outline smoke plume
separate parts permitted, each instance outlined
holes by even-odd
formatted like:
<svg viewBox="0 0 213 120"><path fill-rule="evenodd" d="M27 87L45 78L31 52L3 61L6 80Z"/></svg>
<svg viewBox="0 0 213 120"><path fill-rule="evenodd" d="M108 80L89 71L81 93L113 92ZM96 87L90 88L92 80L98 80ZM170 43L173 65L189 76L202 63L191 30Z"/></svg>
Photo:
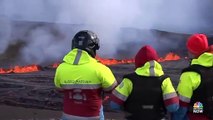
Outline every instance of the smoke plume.
<svg viewBox="0 0 213 120"><path fill-rule="evenodd" d="M0 59L4 59L1 56L7 52L10 46L14 44L23 43L22 47L15 51L18 55L17 59L18 63L22 63L29 64L34 63L38 64L49 63L56 61L61 61L62 57L70 50L71 40L74 34L80 30L85 29L93 30L97 34L101 41L101 48L98 53L104 57L113 57L117 56L132 57L141 46L145 44L149 44L156 48L159 52L162 49L178 49L178 47L180 40L160 40L159 35L156 37L152 30L155 29L178 33L183 33L187 34L196 33L200 33L213 34L213 24L211 23L213 19L213 2L209 0L202 1L198 0L159 0L155 1L139 0L91 0L87 1L83 0L36 0L32 1L26 0L0 0ZM164 39L169 39L165 37Z"/></svg>

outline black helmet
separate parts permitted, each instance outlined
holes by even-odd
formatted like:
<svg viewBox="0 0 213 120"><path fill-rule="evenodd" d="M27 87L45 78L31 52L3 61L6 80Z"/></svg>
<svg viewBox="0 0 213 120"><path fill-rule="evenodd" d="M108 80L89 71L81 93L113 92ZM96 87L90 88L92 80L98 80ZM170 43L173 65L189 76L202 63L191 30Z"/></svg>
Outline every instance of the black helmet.
<svg viewBox="0 0 213 120"><path fill-rule="evenodd" d="M81 49L86 51L93 57L95 57L96 53L96 49L97 51L100 47L99 42L99 40L96 34L91 31L87 30L82 30L84 31L78 31L80 32L76 33L72 41L72 49L76 48Z"/></svg>

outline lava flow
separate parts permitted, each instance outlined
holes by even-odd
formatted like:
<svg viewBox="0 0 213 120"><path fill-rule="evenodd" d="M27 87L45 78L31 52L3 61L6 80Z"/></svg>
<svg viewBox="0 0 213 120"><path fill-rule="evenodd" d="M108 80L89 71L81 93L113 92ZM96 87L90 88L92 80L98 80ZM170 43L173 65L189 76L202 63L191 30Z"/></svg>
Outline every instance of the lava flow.
<svg viewBox="0 0 213 120"><path fill-rule="evenodd" d="M30 65L26 66L15 66L15 67L10 69L6 69L0 68L0 74L17 73L21 73L34 72L42 70L40 69L42 68L38 65ZM103 64L108 65L123 64L127 64L134 63L134 59L122 59L124 60L110 59L102 58L98 56L96 56L96 59ZM160 60L157 61L161 62L168 61L172 61L181 59L181 57L174 53L171 52L169 53L164 57L158 59ZM54 63L52 66L52 68L57 68L60 63L58 62L59 63Z"/></svg>
<svg viewBox="0 0 213 120"><path fill-rule="evenodd" d="M5 72L5 74L8 73L22 73L33 72L40 71L41 70L39 66L37 65L29 65L27 66L15 66L15 67L10 69L6 69L0 68L0 74L4 74Z"/></svg>
<svg viewBox="0 0 213 120"><path fill-rule="evenodd" d="M167 54L166 55L164 58L159 58L158 62L159 60L159 62L168 61L172 61L181 59L182 58L178 55L174 53L171 52Z"/></svg>

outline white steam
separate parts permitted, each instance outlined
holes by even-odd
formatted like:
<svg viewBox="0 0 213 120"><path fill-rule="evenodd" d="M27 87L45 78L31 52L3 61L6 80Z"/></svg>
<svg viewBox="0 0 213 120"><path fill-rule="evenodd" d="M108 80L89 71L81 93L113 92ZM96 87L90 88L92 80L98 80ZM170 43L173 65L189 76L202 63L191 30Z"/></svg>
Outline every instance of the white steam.
<svg viewBox="0 0 213 120"><path fill-rule="evenodd" d="M101 41L101 50L98 52L102 55L100 56L111 57L116 53L117 48L121 47L122 43L128 43L132 41L144 41L144 43L153 45L157 48L160 48L157 43L157 38L151 37L152 40L147 40L142 38L134 39L130 39L135 37L135 33L131 34L122 31L123 28L138 29L142 30L145 29L157 29L182 33L192 33L199 32L212 33L213 24L211 24L213 17L213 5L211 0L199 1L201 0L154 0L156 1L147 0L70 0L0 0L0 54L4 53L12 41L17 41L16 36L22 41L27 42L20 51L21 57L21 61L28 63L38 63L36 64L44 63L48 61L58 61L70 50L71 40L74 34L81 29L88 29L94 31L99 37ZM28 21L39 23L39 22L52 23L51 26L46 25L36 26L32 28L24 26L25 25L16 27L13 21L20 21L24 22ZM125 34L126 38L131 38L124 40L122 36ZM126 49L135 49L133 45ZM169 47L171 42L167 42ZM13 35L11 35L11 31L13 31ZM177 48L177 45L173 46Z"/></svg>
<svg viewBox="0 0 213 120"><path fill-rule="evenodd" d="M9 19L6 18L8 17L2 16L0 14L0 54L4 53L4 52L7 48L10 42L11 30L11 24Z"/></svg>
<svg viewBox="0 0 213 120"><path fill-rule="evenodd" d="M69 45L68 47L65 42L61 42L61 40L56 40L62 38L59 36L55 36L49 32L52 32L45 26L41 26L39 27L38 27L29 32L27 37L26 39L28 43L28 45L22 49L23 57L22 55L22 60L26 61L28 63L41 63L49 61L50 62L56 62L56 58L59 58L65 52L64 49L66 46L68 49Z"/></svg>

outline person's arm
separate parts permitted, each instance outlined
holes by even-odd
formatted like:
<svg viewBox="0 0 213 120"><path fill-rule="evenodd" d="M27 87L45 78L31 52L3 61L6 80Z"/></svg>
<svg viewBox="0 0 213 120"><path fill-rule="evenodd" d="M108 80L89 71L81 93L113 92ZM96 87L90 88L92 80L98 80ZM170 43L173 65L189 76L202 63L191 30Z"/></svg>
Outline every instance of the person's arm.
<svg viewBox="0 0 213 120"><path fill-rule="evenodd" d="M167 78L162 82L162 86L161 86L163 93L163 98L165 106L168 112L174 112L178 110L179 106L179 100L176 92L174 88L170 79L171 78Z"/></svg>
<svg viewBox="0 0 213 120"><path fill-rule="evenodd" d="M108 67L104 66L102 66L102 68L98 71L99 77L101 81L102 87L104 92L111 93L113 89L117 86L117 82L112 72Z"/></svg>
<svg viewBox="0 0 213 120"><path fill-rule="evenodd" d="M191 100L192 94L193 96L193 91L198 87L200 83L199 74L198 74L194 72L186 72L182 74L180 78L180 81L178 85L177 90L179 98L180 106L178 110L179 111L177 111L172 115L172 119L177 120L187 120L188 118L187 114L188 110L188 107Z"/></svg>
<svg viewBox="0 0 213 120"><path fill-rule="evenodd" d="M57 67L54 78L55 90L59 92L63 92L64 90L65 89L61 88L61 85L59 75L59 71Z"/></svg>
<svg viewBox="0 0 213 120"><path fill-rule="evenodd" d="M125 78L124 78L122 82L114 89L111 96L110 97L110 105L111 109L116 110L121 110L122 107L124 102L126 101L132 90L132 82L129 80Z"/></svg>

